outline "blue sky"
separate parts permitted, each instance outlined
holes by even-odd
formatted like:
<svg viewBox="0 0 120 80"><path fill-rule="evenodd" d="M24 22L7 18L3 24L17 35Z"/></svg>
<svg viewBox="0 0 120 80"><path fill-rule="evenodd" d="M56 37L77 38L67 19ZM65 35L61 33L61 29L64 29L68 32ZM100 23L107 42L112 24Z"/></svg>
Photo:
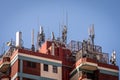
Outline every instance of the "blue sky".
<svg viewBox="0 0 120 80"><path fill-rule="evenodd" d="M35 31L35 39L38 31L39 31L39 27L40 25L44 27L46 38L49 38L52 31L55 33L55 36L59 36L59 25L65 24L66 20L66 11L68 14L68 42L69 44L70 40L77 40L81 41L88 38L88 27L92 24L96 25L95 26L95 44L102 46L103 50L103 52L107 52L107 53L111 54L113 50L116 50L117 58L117 64L119 64L120 66L120 59L119 61L120 55L120 1L118 0L0 0L0 50L5 42L12 40L10 39L12 38L15 42L15 35L16 31L22 31L23 36L24 46L30 48L31 46L31 32L34 27ZM0 52L2 52L1 49ZM6 46L5 49L7 48Z"/></svg>

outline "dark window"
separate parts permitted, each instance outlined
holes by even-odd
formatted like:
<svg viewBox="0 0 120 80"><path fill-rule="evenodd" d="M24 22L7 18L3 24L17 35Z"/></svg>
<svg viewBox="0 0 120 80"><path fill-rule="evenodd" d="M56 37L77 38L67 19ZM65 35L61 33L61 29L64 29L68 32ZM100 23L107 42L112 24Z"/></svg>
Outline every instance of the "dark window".
<svg viewBox="0 0 120 80"><path fill-rule="evenodd" d="M27 67L36 68L36 63L34 62L27 61Z"/></svg>
<svg viewBox="0 0 120 80"><path fill-rule="evenodd" d="M44 67L44 71L48 71L48 65L46 64L45 63L43 69Z"/></svg>
<svg viewBox="0 0 120 80"><path fill-rule="evenodd" d="M57 66L54 66L53 64L53 73L57 73L58 71Z"/></svg>

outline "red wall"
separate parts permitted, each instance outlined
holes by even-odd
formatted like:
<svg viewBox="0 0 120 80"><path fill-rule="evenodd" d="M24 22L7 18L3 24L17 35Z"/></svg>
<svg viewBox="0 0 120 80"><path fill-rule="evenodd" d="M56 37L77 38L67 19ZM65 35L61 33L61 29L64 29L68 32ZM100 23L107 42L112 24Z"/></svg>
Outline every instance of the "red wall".
<svg viewBox="0 0 120 80"><path fill-rule="evenodd" d="M27 61L23 61L23 73L25 73L34 75L38 75L39 77L40 73L40 64L38 63L36 63L36 68L32 68L27 66Z"/></svg>
<svg viewBox="0 0 120 80"><path fill-rule="evenodd" d="M104 74L100 73L99 76L99 80L119 80L117 76L115 76Z"/></svg>
<svg viewBox="0 0 120 80"><path fill-rule="evenodd" d="M21 61L17 60L15 62L11 67L11 77L13 77L18 71L19 73L19 68L20 64L18 63Z"/></svg>

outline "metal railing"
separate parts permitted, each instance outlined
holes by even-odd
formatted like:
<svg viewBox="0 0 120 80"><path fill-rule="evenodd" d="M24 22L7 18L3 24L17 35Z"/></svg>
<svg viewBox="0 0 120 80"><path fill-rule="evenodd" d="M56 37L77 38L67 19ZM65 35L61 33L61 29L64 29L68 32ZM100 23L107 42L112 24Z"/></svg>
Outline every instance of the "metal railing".
<svg viewBox="0 0 120 80"><path fill-rule="evenodd" d="M102 51L102 47L97 45L93 45L86 41L81 42L79 41L74 41L72 40L67 46L68 50L69 48L73 54L74 57L76 54L76 60L77 60L83 57L87 57L98 61L99 62L105 63L109 63L109 58L108 53L103 53Z"/></svg>

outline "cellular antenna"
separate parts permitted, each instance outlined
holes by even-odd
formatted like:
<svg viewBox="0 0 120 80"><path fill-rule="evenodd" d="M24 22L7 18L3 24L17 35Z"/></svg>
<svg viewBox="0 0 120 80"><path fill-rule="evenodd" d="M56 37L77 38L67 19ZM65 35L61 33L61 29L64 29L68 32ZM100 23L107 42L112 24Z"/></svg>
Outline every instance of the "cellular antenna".
<svg viewBox="0 0 120 80"><path fill-rule="evenodd" d="M67 42L67 36L68 28L67 30L68 24L68 14L66 10L66 24L64 25L63 23L62 35L62 41L65 45Z"/></svg>
<svg viewBox="0 0 120 80"><path fill-rule="evenodd" d="M95 32L94 31L94 24L92 24L89 29L89 36L93 45L94 45Z"/></svg>
<svg viewBox="0 0 120 80"><path fill-rule="evenodd" d="M42 34L43 30L42 26L40 26L39 29L39 34Z"/></svg>
<svg viewBox="0 0 120 80"><path fill-rule="evenodd" d="M51 34L51 38L53 42L55 40L55 36L53 31Z"/></svg>
<svg viewBox="0 0 120 80"><path fill-rule="evenodd" d="M32 31L32 45L34 45L34 28Z"/></svg>
<svg viewBox="0 0 120 80"><path fill-rule="evenodd" d="M21 31L17 31L19 32L16 32L16 47L18 48L22 48L23 44L22 36L22 32Z"/></svg>
<svg viewBox="0 0 120 80"><path fill-rule="evenodd" d="M114 49L113 51L110 59L110 63L114 65L116 65L116 53Z"/></svg>
<svg viewBox="0 0 120 80"><path fill-rule="evenodd" d="M32 31L32 45L31 50L34 51L35 51L34 40L34 28Z"/></svg>
<svg viewBox="0 0 120 80"><path fill-rule="evenodd" d="M67 42L67 28L64 24L62 32L62 42L66 44Z"/></svg>
<svg viewBox="0 0 120 80"><path fill-rule="evenodd" d="M44 31L42 26L40 26L40 31L38 32L37 41L38 47L42 47L41 46L45 41L45 36Z"/></svg>

